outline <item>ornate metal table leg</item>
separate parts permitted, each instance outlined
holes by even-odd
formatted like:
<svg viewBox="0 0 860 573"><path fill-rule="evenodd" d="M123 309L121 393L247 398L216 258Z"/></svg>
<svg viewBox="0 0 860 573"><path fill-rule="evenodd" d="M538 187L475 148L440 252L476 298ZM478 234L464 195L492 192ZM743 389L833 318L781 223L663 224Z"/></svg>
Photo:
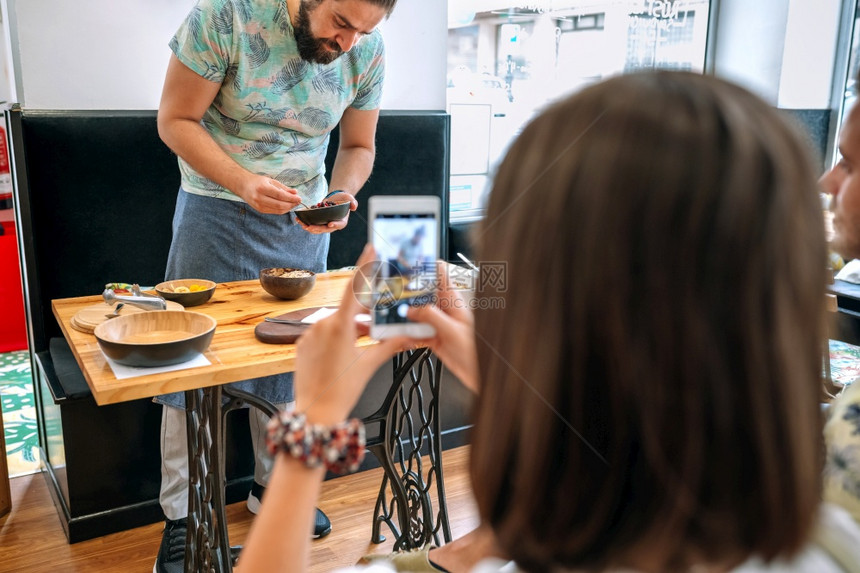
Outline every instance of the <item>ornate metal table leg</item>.
<svg viewBox="0 0 860 573"><path fill-rule="evenodd" d="M189 495L185 569L186 573L228 573L232 571L227 529L224 494L224 468L220 445L224 439L221 412L221 390L220 385L186 392L186 401L189 471Z"/></svg>
<svg viewBox="0 0 860 573"><path fill-rule="evenodd" d="M270 416L274 416L278 412L278 408L272 403L259 397L244 391L239 390L235 388L224 387L222 391L224 396L229 399L222 409L224 416L234 410L248 406L252 406L260 410Z"/></svg>
<svg viewBox="0 0 860 573"><path fill-rule="evenodd" d="M372 542L379 543L385 539L380 532L381 523L385 523L396 537L394 549L399 550L421 547L432 540L439 546L440 529L445 542L451 541L441 461L441 426L439 416L439 402L441 375L441 362L435 360L428 348L401 354L394 359L394 379L390 390L379 410L365 419L365 424L379 424L379 431L375 438L368 438L368 448L379 460L385 473L375 507ZM435 485L439 508L434 517L430 494ZM425 464L421 456L429 456L429 465ZM428 402L423 387L429 390L430 398ZM393 498L389 501L387 495L389 487Z"/></svg>
<svg viewBox="0 0 860 573"><path fill-rule="evenodd" d="M226 460L226 420L229 413L235 410L250 406L257 408L271 417L275 415L278 410L276 406L270 402L247 392L225 385L222 389L222 394L228 399L221 409L221 437L218 443L220 460ZM231 558L231 563L237 559L241 550L241 546L230 546Z"/></svg>

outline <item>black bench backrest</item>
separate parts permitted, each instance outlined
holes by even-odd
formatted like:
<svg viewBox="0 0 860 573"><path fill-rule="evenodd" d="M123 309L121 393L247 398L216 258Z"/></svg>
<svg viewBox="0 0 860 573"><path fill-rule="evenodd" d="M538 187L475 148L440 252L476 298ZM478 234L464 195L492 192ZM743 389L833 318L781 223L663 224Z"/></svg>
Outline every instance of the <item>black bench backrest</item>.
<svg viewBox="0 0 860 573"><path fill-rule="evenodd" d="M32 350L44 351L50 338L61 334L50 307L51 299L100 293L107 282L137 282L141 284L155 284L163 279L171 236L171 223L180 179L175 156L158 138L155 111L12 111L8 113L17 199L21 215L20 226L24 252L25 296L31 322Z"/></svg>
<svg viewBox="0 0 860 573"><path fill-rule="evenodd" d="M449 159L450 118L445 112L419 111L388 111L381 114L377 131L376 145L377 149L373 172L359 195L359 207L350 217L350 223L345 229L332 235L328 263L329 268L337 268L354 265L367 240L367 198L374 195L431 195L440 196L442 205L441 230L441 247L442 259L446 256L448 243ZM330 174L337 149L338 135L336 131L332 136L326 162Z"/></svg>
<svg viewBox="0 0 860 573"><path fill-rule="evenodd" d="M156 111L49 111L13 110L8 113L17 200L21 214L20 233L23 241L26 303L30 317L33 351L46 350L48 340L61 334L50 307L51 299L100 293L107 282L136 282L150 286L163 280L169 246L176 195L180 180L175 156L157 136ZM367 239L367 198L375 194L438 195L443 200L442 253L447 249L448 161L449 117L443 112L382 111L377 131L377 156L374 171L359 197L360 205L346 230L333 234L328 268L353 265ZM330 173L339 140L334 132L326 161Z"/></svg>
<svg viewBox="0 0 860 573"><path fill-rule="evenodd" d="M804 136L816 166L821 174L825 171L825 164L828 147L828 141L831 136L830 131L831 116L835 115L828 109L779 109L780 113L799 128L800 132Z"/></svg>

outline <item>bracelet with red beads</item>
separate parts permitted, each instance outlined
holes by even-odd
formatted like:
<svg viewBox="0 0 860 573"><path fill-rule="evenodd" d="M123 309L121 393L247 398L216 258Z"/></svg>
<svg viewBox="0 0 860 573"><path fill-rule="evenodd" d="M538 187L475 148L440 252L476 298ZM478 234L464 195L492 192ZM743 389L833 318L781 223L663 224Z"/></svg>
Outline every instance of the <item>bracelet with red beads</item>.
<svg viewBox="0 0 860 573"><path fill-rule="evenodd" d="M365 447L365 430L362 422L354 418L332 426L311 424L307 423L306 416L300 413L281 411L269 421L267 429L267 447L270 454L275 455L279 450L304 463L307 467L314 468L323 466L329 471L339 474L351 473L358 469L364 457Z"/></svg>

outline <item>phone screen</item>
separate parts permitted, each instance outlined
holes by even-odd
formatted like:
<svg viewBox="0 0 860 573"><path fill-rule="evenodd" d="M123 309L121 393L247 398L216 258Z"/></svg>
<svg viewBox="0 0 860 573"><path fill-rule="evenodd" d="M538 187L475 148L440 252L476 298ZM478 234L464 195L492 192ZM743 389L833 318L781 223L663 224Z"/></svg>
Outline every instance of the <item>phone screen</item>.
<svg viewBox="0 0 860 573"><path fill-rule="evenodd" d="M433 303L436 292L436 261L438 257L438 222L434 213L397 213L375 212L372 224L373 233L372 241L380 262L373 283L372 317L378 334L403 334L432 336L434 331L423 332L421 328L399 329L394 325L405 325L420 326L408 320L407 313L409 307Z"/></svg>

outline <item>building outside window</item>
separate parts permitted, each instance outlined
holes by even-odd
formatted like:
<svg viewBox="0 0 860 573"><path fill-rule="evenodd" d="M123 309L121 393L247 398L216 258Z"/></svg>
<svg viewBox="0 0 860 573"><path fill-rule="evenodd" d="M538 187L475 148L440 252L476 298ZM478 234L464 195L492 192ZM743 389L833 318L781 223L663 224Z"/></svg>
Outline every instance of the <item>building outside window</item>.
<svg viewBox="0 0 860 573"><path fill-rule="evenodd" d="M709 22L713 2L709 0L531 0L449 0L447 107L452 120L451 163L451 218L480 217L494 171L510 143L533 116L554 100L610 76L650 68L704 71Z"/></svg>

